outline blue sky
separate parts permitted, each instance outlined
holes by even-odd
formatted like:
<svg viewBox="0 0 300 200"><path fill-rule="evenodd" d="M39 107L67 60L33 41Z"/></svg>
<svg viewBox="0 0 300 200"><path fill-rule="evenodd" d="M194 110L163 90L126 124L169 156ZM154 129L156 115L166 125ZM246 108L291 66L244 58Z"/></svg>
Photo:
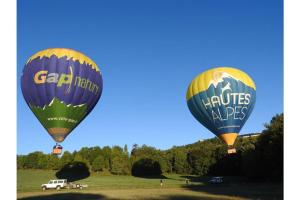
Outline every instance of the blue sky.
<svg viewBox="0 0 300 200"><path fill-rule="evenodd" d="M182 145L192 143L202 139L214 137L214 135L194 119L188 109L185 98L186 90L191 80L198 74L210 68L218 66L230 66L238 68L249 74L257 85L257 95L256 104L252 114L242 129L240 134L262 131L264 123L269 122L272 116L283 111L283 8L281 0L229 0L225 1L215 0L184 0L178 1L164 0L124 1L118 0L70 1L48 0L44 1L28 0L18 1L17 22L17 154L25 154L38 150L50 153L54 142L30 110L23 99L20 87L21 72L28 57L40 50L52 47L63 47L75 49L83 52L97 63L103 75L104 88L99 102L91 113L63 142L64 150L78 150L84 146L127 145L131 147L134 143L150 145L160 149L166 149L176 145Z"/></svg>

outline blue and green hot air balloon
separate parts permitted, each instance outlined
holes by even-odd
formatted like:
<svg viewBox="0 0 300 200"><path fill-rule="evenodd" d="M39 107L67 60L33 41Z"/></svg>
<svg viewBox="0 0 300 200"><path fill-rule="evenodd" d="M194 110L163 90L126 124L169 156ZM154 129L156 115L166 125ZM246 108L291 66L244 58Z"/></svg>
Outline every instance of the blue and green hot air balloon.
<svg viewBox="0 0 300 200"><path fill-rule="evenodd" d="M40 51L29 58L23 70L21 81L22 92L25 100L34 114L57 144L54 149L53 153L60 154L62 147L57 143L61 143L82 120L90 113L97 103L101 95L103 86L102 75L98 67L90 58L79 52L71 49L61 48L52 48Z"/></svg>
<svg viewBox="0 0 300 200"><path fill-rule="evenodd" d="M238 69L227 67L221 67L217 68L213 68L198 75L190 84L187 91L186 98L188 107L194 117L203 125L228 145L228 153L235 153L235 149L233 146L236 138L241 129L250 115L254 107L256 98L256 87L254 81L244 72Z"/></svg>

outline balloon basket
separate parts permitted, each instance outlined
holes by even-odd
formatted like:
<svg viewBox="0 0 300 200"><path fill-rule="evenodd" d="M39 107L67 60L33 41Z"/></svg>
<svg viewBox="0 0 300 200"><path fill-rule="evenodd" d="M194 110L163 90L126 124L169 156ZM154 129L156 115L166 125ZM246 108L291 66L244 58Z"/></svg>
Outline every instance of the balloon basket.
<svg viewBox="0 0 300 200"><path fill-rule="evenodd" d="M229 146L227 150L228 154L235 154L236 153L236 149L232 146Z"/></svg>
<svg viewBox="0 0 300 200"><path fill-rule="evenodd" d="M62 146L57 144L57 145L54 146L53 149L52 153L56 155L60 155L62 152L63 147Z"/></svg>

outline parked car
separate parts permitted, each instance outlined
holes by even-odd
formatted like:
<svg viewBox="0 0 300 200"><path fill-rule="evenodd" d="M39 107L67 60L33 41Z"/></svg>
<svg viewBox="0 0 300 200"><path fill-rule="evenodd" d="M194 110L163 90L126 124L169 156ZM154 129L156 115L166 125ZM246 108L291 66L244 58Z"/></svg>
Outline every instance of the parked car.
<svg viewBox="0 0 300 200"><path fill-rule="evenodd" d="M51 189L55 189L59 190L63 188L66 188L68 186L67 179L58 179L56 180L51 180L46 184L42 184L41 186L42 190Z"/></svg>
<svg viewBox="0 0 300 200"><path fill-rule="evenodd" d="M211 177L213 178L209 180L210 183L215 184L223 183L224 182L223 177Z"/></svg>

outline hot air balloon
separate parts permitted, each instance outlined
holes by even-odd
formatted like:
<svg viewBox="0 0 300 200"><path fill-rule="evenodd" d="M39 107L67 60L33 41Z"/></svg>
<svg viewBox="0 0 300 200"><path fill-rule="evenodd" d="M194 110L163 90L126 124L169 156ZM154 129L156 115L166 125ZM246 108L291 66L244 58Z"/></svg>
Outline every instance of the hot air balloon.
<svg viewBox="0 0 300 200"><path fill-rule="evenodd" d="M256 87L254 81L244 72L238 69L227 67L220 67L211 69L200 74L194 79L193 79L188 88L186 95L187 104L190 111L195 118L204 126L228 145L228 153L235 153L236 151L233 145L238 134L253 110L256 98Z"/></svg>
<svg viewBox="0 0 300 200"><path fill-rule="evenodd" d="M26 102L34 114L56 143L53 149L53 154L61 154L62 148L60 144L71 132L93 109L97 103L101 95L103 86L102 75L96 63L82 53L71 49L63 48L51 48L40 51L29 58L25 65L21 79L21 86L23 95Z"/></svg>

